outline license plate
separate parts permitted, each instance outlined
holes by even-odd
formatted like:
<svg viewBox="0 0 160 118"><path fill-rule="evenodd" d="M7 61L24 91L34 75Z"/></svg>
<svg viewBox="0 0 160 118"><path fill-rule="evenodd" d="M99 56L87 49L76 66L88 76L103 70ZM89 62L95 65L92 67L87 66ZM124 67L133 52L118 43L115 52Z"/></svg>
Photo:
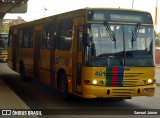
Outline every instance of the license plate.
<svg viewBox="0 0 160 118"><path fill-rule="evenodd" d="M153 92L155 90L152 88L144 88L144 92Z"/></svg>

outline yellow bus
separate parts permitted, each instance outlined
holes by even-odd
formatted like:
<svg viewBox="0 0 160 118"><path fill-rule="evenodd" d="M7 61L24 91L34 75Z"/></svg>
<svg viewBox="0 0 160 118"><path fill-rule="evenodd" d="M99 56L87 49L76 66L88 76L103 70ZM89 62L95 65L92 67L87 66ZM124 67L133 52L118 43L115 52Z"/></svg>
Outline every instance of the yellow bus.
<svg viewBox="0 0 160 118"><path fill-rule="evenodd" d="M8 34L2 33L0 35L0 61L3 62L1 61L6 62L7 60L7 49L8 45L7 47L8 41Z"/></svg>
<svg viewBox="0 0 160 118"><path fill-rule="evenodd" d="M153 21L150 13L146 12L126 9L91 8L85 8L44 18L18 25L10 27L8 55L8 64L10 68L20 73L20 77L24 80L26 76L40 80L40 81L53 86L59 89L64 98L68 98L72 95L76 95L85 98L106 98L127 99L136 96L153 96L155 92L155 81L154 76L155 72L154 35Z"/></svg>

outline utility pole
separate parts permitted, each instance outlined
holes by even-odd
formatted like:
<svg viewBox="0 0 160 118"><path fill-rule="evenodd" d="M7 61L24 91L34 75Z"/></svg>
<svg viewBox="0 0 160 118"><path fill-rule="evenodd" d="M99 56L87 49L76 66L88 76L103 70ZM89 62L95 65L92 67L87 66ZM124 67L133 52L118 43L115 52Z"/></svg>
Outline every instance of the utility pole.
<svg viewBox="0 0 160 118"><path fill-rule="evenodd" d="M44 17L45 19L45 15L47 8L44 7Z"/></svg>
<svg viewBox="0 0 160 118"><path fill-rule="evenodd" d="M155 13L155 30L157 34L157 21L158 13L157 15L158 9L158 0L156 0L156 4Z"/></svg>
<svg viewBox="0 0 160 118"><path fill-rule="evenodd" d="M133 10L134 1L135 0L132 0L132 8Z"/></svg>

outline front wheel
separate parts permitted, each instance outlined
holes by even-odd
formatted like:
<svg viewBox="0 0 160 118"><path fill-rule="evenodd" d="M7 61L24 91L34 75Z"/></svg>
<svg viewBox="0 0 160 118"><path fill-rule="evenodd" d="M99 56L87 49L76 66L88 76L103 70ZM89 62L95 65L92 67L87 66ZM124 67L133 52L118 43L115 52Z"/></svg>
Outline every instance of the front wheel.
<svg viewBox="0 0 160 118"><path fill-rule="evenodd" d="M60 78L59 83L59 90L61 94L63 99L67 100L71 99L71 95L68 91L68 83L67 79L66 74L63 73L61 74L59 80Z"/></svg>

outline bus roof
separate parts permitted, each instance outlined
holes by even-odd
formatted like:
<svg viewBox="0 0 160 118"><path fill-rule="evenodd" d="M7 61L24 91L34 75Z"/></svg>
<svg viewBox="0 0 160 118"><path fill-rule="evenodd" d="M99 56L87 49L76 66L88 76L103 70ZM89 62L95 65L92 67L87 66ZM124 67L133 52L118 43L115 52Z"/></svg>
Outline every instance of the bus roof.
<svg viewBox="0 0 160 118"><path fill-rule="evenodd" d="M122 8L91 8L87 7L83 9L90 10L115 10L124 11L128 11L141 12L149 13L149 12L141 10L130 9Z"/></svg>
<svg viewBox="0 0 160 118"><path fill-rule="evenodd" d="M36 25L47 22L53 21L55 19L61 20L62 19L75 17L84 15L84 13L85 15L87 11L92 10L112 10L125 11L140 12L151 14L149 12L140 10L127 9L121 8L91 8L87 7L85 8L76 10L70 11L64 13L58 14L43 18L39 19L24 23L12 26L11 25L11 30L13 26L13 28L15 28L24 27L22 26L26 27L26 26L28 27L34 25L32 24Z"/></svg>

